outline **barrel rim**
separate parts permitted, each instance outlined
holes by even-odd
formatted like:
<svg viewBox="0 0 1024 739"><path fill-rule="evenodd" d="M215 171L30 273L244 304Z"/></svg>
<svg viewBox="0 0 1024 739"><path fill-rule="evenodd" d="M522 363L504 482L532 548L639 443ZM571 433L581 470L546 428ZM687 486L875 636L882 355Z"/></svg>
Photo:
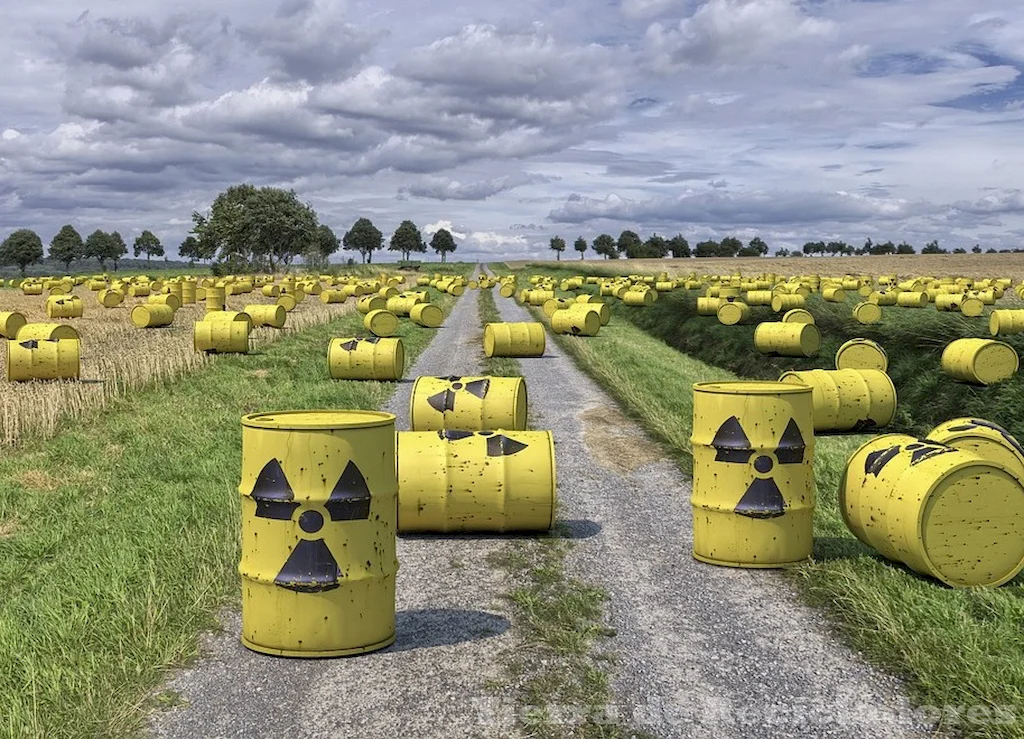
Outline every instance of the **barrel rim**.
<svg viewBox="0 0 1024 739"><path fill-rule="evenodd" d="M396 415L381 411L344 409L301 409L297 410L268 411L241 416L241 426L248 428L285 431L350 429L383 427L396 424ZM353 421L346 423L302 423L291 420L303 416L311 416L315 414L353 418L357 416L367 419L373 418L373 420ZM278 423L268 419L272 417L285 417L289 419Z"/></svg>
<svg viewBox="0 0 1024 739"><path fill-rule="evenodd" d="M774 395L811 393L811 386L786 383L779 381L742 380L738 381L718 381L694 383L692 387L694 392L701 392L726 395Z"/></svg>

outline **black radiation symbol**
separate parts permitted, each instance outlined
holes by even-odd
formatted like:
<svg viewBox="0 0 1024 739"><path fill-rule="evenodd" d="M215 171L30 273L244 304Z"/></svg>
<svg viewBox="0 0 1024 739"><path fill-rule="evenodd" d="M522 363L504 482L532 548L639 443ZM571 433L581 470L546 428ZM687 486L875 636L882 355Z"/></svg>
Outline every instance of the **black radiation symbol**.
<svg viewBox="0 0 1024 739"><path fill-rule="evenodd" d="M365 342L375 344L380 340L380 337L374 337L370 338L366 338L362 339L356 338L341 344L341 348L346 351L352 351L356 349L360 342Z"/></svg>
<svg viewBox="0 0 1024 739"><path fill-rule="evenodd" d="M484 431L478 432L451 430L443 430L437 432L440 438L449 441L457 441L475 436L487 437L486 446L486 452L489 457L509 456L517 453L527 448L529 445L491 431Z"/></svg>
<svg viewBox="0 0 1024 739"><path fill-rule="evenodd" d="M489 389L490 380L486 378L462 383L462 377L450 376L438 378L449 382L450 386L446 389L427 398L428 404L437 411L441 413L449 411L454 411L456 399L460 392L465 392L473 395L480 399L484 399Z"/></svg>
<svg viewBox="0 0 1024 739"><path fill-rule="evenodd" d="M964 424L949 428L948 430L953 432L968 431L978 428L986 428L995 431L1001 435L1007 444L1023 456L1024 456L1024 447L1004 428L992 422L986 420L974 418L965 419Z"/></svg>
<svg viewBox="0 0 1024 739"><path fill-rule="evenodd" d="M757 477L750 484L735 508L736 514L759 519L775 518L784 515L786 505L782 493L772 477ZM712 445L716 450L715 462L749 464L755 452L737 417L733 416L724 422L715 434ZM777 463L781 465L800 464L804 461L805 443L795 419L791 419L786 427L772 456L762 454L753 459L753 469L760 475L767 475Z"/></svg>
<svg viewBox="0 0 1024 739"><path fill-rule="evenodd" d="M323 538L310 540L300 539L275 578L277 586L298 592L311 593L326 591L337 587L343 574ZM303 506L294 500L294 493L277 459L271 459L259 473L250 495L256 503L256 517L290 521L296 510ZM369 519L371 495L364 477L354 462L350 460L324 505L331 522ZM317 534L325 523L322 514L315 509L308 509L299 514L298 525L305 534Z"/></svg>
<svg viewBox="0 0 1024 739"><path fill-rule="evenodd" d="M865 460L865 475L870 474L877 477L888 463L900 454L902 449L911 452L910 467L938 455L954 451L955 449L946 445L928 440L919 440L904 447L896 445L869 453ZM955 430L962 429L958 426Z"/></svg>

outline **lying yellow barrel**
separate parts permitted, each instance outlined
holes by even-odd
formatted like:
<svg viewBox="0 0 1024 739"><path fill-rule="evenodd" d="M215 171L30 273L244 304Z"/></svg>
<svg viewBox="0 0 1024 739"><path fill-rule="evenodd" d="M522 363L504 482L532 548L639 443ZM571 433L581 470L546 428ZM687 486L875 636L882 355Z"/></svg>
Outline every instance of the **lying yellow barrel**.
<svg viewBox="0 0 1024 739"><path fill-rule="evenodd" d="M725 302L720 305L717 312L717 317L720 323L727 325L735 325L743 322L749 319L751 311L749 306L743 302L735 301L733 302Z"/></svg>
<svg viewBox="0 0 1024 739"><path fill-rule="evenodd" d="M862 324L874 324L879 322L882 317L882 310L877 304L865 301L857 304L854 308L852 314L855 319Z"/></svg>
<svg viewBox="0 0 1024 739"><path fill-rule="evenodd" d="M42 284L36 283L22 283L22 288L23 294L27 296L34 295L41 295L43 291Z"/></svg>
<svg viewBox="0 0 1024 739"><path fill-rule="evenodd" d="M945 348L941 357L941 365L944 372L959 380L981 385L989 385L1004 381L1014 376L1019 368L1019 358L1014 348L1008 344L990 339L966 338L952 341Z"/></svg>
<svg viewBox="0 0 1024 739"><path fill-rule="evenodd" d="M605 326L609 323L611 315L610 307L602 302L590 301L584 302L576 301L569 306L567 310L579 312L593 312L598 315L601 326Z"/></svg>
<svg viewBox="0 0 1024 739"><path fill-rule="evenodd" d="M322 290L319 296L320 299L323 304L340 304L346 302L348 295L342 290L329 289L327 290Z"/></svg>
<svg viewBox="0 0 1024 739"><path fill-rule="evenodd" d="M993 460L1015 471L1018 476L1024 479L1024 447L1003 427L984 419L965 417L950 420L934 428L927 436L927 440L968 451L984 459Z"/></svg>
<svg viewBox="0 0 1024 739"><path fill-rule="evenodd" d="M804 308L806 303L806 298L801 294L797 293L791 294L777 293L773 296L771 305L774 312L779 313L787 312L799 308Z"/></svg>
<svg viewBox="0 0 1024 739"><path fill-rule="evenodd" d="M181 306L181 299L174 293L162 294L155 295L151 294L147 299L147 304L156 305L166 305L176 312Z"/></svg>
<svg viewBox="0 0 1024 739"><path fill-rule="evenodd" d="M568 309L571 305L576 305L575 301L570 299L557 298L548 299L541 307L544 314L550 318L556 311Z"/></svg>
<svg viewBox="0 0 1024 739"><path fill-rule="evenodd" d="M390 337L397 331L399 323L397 316L389 311L385 310L374 310L364 315L363 325L366 330L379 337Z"/></svg>
<svg viewBox="0 0 1024 739"><path fill-rule="evenodd" d="M506 283L501 285L499 289L499 296L506 298L510 298L514 296L516 292L516 288L515 284Z"/></svg>
<svg viewBox="0 0 1024 739"><path fill-rule="evenodd" d="M113 289L105 289L98 292L97 297L99 303L106 308L112 308L116 307L122 303L125 296L123 292Z"/></svg>
<svg viewBox="0 0 1024 739"><path fill-rule="evenodd" d="M810 357L818 352L821 342L820 330L813 324L796 322L792 323L776 322L762 322L755 328L754 337L754 344L758 351L764 354L773 354L792 357Z"/></svg>
<svg viewBox="0 0 1024 739"><path fill-rule="evenodd" d="M17 338L24 340L40 339L38 340L80 339L78 332L74 327L66 324L47 323L26 323L19 329Z"/></svg>
<svg viewBox="0 0 1024 739"><path fill-rule="evenodd" d="M716 316L721 305L727 302L725 299L717 297L698 297L696 300L696 313L700 316Z"/></svg>
<svg viewBox="0 0 1024 739"><path fill-rule="evenodd" d="M80 341L76 338L56 338L54 339L17 339L8 341L7 364L7 378L10 382L39 380L78 379L80 372Z"/></svg>
<svg viewBox="0 0 1024 739"><path fill-rule="evenodd" d="M16 338L19 330L28 323L25 318L24 315L18 312L0 312L0 337L10 339Z"/></svg>
<svg viewBox="0 0 1024 739"><path fill-rule="evenodd" d="M1024 310L1018 309L998 309L991 312L989 319L989 330L992 336L1001 335L1013 335L1024 332Z"/></svg>
<svg viewBox="0 0 1024 739"><path fill-rule="evenodd" d="M244 312L251 317L253 327L269 327L281 329L285 326L287 316L287 312L284 307L276 304L253 304L246 306Z"/></svg>
<svg viewBox="0 0 1024 739"><path fill-rule="evenodd" d="M774 295L771 290L751 290L746 293L746 297L744 302L751 306L771 306Z"/></svg>
<svg viewBox="0 0 1024 739"><path fill-rule="evenodd" d="M890 434L873 438L850 457L839 489L839 504L844 520L856 537L886 558L903 563L918 572L958 587L996 586L1011 580L1024 566L1024 486L1016 470L968 451L906 435Z"/></svg>
<svg viewBox="0 0 1024 739"><path fill-rule="evenodd" d="M437 377L421 376L414 382L410 403L410 430L415 431L436 431L444 429L475 431L496 429L525 430L527 421L527 392L523 377L472 376L468 377Z"/></svg>
<svg viewBox="0 0 1024 739"><path fill-rule="evenodd" d="M926 292L902 291L896 297L896 305L901 307L918 308L926 307L929 303L929 297Z"/></svg>
<svg viewBox="0 0 1024 739"><path fill-rule="evenodd" d="M625 305L635 307L644 307L652 305L656 301L657 295L656 291L649 290L626 290L622 296L622 301Z"/></svg>
<svg viewBox="0 0 1024 739"><path fill-rule="evenodd" d="M812 551L814 502L813 452L814 446L812 395L811 387L769 382L724 382L694 384L693 459L693 556L698 560L721 565L747 567L776 567L808 559Z"/></svg>
<svg viewBox="0 0 1024 739"><path fill-rule="evenodd" d="M483 336L484 351L486 357L538 357L543 355L546 347L546 337L543 324L526 322L518 323L489 323L485 325Z"/></svg>
<svg viewBox="0 0 1024 739"><path fill-rule="evenodd" d="M176 313L170 305L162 304L147 304L149 303L135 306L130 313L130 319L133 325L139 328L150 328L167 326L172 324Z"/></svg>
<svg viewBox="0 0 1024 739"><path fill-rule="evenodd" d="M551 432L502 430L472 431L445 430L433 432L398 432L398 531L403 532L490 532L547 530L553 525L556 505L556 482L554 450Z"/></svg>
<svg viewBox="0 0 1024 739"><path fill-rule="evenodd" d="M400 338L383 338L373 337L364 339L358 338L336 338L331 340L328 350L328 365L330 377L336 379L393 381L401 379L404 373L405 365L404 346Z"/></svg>
<svg viewBox="0 0 1024 739"><path fill-rule="evenodd" d="M441 308L431 303L417 303L411 310L409 315L412 321L420 326L430 328L436 328L440 327L444 319L444 315Z"/></svg>
<svg viewBox="0 0 1024 739"><path fill-rule="evenodd" d="M892 420L895 414L897 402L896 390L891 380L885 372L877 369L849 369L827 370L787 371L780 378L780 382L806 385L812 388L812 397L815 431L843 431L872 429L887 426Z"/></svg>
<svg viewBox="0 0 1024 739"><path fill-rule="evenodd" d="M365 315L377 310L386 310L387 306L387 300L376 294L371 294L359 298L356 304L357 311Z"/></svg>
<svg viewBox="0 0 1024 739"><path fill-rule="evenodd" d="M149 296L151 292L151 288L149 284L144 284L138 283L129 285L127 293L131 297L145 297Z"/></svg>
<svg viewBox="0 0 1024 739"><path fill-rule="evenodd" d="M79 297L71 295L65 295L63 296L52 296L48 298L45 307L47 317L53 319L58 319L77 318L82 317L84 308L83 302Z"/></svg>
<svg viewBox="0 0 1024 739"><path fill-rule="evenodd" d="M242 643L252 650L268 654L297 657L327 657L362 653L386 647L395 639L396 492L395 418L392 414L354 410L266 412L242 417L241 515Z"/></svg>
<svg viewBox="0 0 1024 739"><path fill-rule="evenodd" d="M275 298L279 297L281 293L281 288L277 285L271 284L267 284L262 286L261 291L262 295L266 297Z"/></svg>
<svg viewBox="0 0 1024 739"><path fill-rule="evenodd" d="M278 297L276 304L277 305L284 308L286 312L291 312L296 308L297 302L293 294L283 294Z"/></svg>
<svg viewBox="0 0 1024 739"><path fill-rule="evenodd" d="M786 323L802 323L815 324L814 316L807 310L803 308L794 308L785 312L781 318L781 322Z"/></svg>
<svg viewBox="0 0 1024 739"><path fill-rule="evenodd" d="M551 316L551 328L555 334L568 334L578 336L596 336L601 327L599 313L592 311L574 311L566 309L561 309L554 312Z"/></svg>
<svg viewBox="0 0 1024 739"><path fill-rule="evenodd" d="M888 360L887 355L883 347L875 341L864 338L855 338L849 340L840 346L835 357L836 369L872 369L886 372L888 368Z"/></svg>
<svg viewBox="0 0 1024 739"><path fill-rule="evenodd" d="M248 353L249 343L250 324L248 320L209 320L205 319L194 323L194 350L209 353Z"/></svg>
<svg viewBox="0 0 1024 739"><path fill-rule="evenodd" d="M386 310L397 316L409 316L413 307L419 303L418 298L414 296L406 296L396 295L386 300Z"/></svg>
<svg viewBox="0 0 1024 739"><path fill-rule="evenodd" d="M843 303L846 299L846 292L840 287L827 287L822 290L822 298L828 302Z"/></svg>

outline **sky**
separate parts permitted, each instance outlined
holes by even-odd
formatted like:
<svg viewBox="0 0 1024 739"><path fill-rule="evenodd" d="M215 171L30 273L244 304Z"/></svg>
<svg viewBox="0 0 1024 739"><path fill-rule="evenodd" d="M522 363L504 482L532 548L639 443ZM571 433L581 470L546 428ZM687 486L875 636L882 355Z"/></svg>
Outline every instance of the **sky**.
<svg viewBox="0 0 1024 739"><path fill-rule="evenodd" d="M120 231L129 243L144 229L153 229L172 255L191 227L191 212L207 210L219 191L243 182L294 189L340 237L360 216L372 219L388 239L402 219L412 219L428 236L443 226L454 233L460 259L551 257L549 238L572 240L631 229L643 236L684 234L690 241L760 235L773 251L819 240L939 242L944 247L1012 248L1024 244L1024 2L1016 0L542 0L329 2L325 0L99 1L45 0L5 13L0 39L0 238L23 226L38 231L46 244L65 222L85 235L97 228Z"/></svg>

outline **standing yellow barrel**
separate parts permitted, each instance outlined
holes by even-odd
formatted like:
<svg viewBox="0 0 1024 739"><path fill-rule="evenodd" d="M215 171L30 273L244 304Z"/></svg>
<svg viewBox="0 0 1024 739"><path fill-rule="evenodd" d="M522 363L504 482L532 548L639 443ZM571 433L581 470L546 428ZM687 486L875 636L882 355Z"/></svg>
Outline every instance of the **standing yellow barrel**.
<svg viewBox="0 0 1024 739"><path fill-rule="evenodd" d="M905 435L891 434L874 438L859 448L849 459L839 490L839 506L846 524L859 540L877 550L881 555L953 586L997 586L1012 579L1024 565L1024 486L1017 470L962 449Z"/></svg>
<svg viewBox="0 0 1024 739"><path fill-rule="evenodd" d="M797 308L804 308L806 303L806 298L801 294L797 293L791 294L777 293L773 296L771 305L773 310L777 313L787 312Z"/></svg>
<svg viewBox="0 0 1024 739"><path fill-rule="evenodd" d="M789 310L784 313L781 319L782 323L802 323L815 324L814 316L807 310L803 308L795 308Z"/></svg>
<svg viewBox="0 0 1024 739"><path fill-rule="evenodd" d="M250 325L247 320L201 320L194 323L194 350L210 353L248 353Z"/></svg>
<svg viewBox="0 0 1024 739"><path fill-rule="evenodd" d="M245 307L245 313L251 317L253 326L258 327L266 326L279 329L284 327L287 316L287 312L284 307L276 304L252 304Z"/></svg>
<svg viewBox="0 0 1024 739"><path fill-rule="evenodd" d="M774 354L793 357L811 357L820 349L821 339L820 331L815 324L802 323L764 322L755 327L754 338L754 344L758 351L764 354Z"/></svg>
<svg viewBox="0 0 1024 739"><path fill-rule="evenodd" d="M226 293L225 286L206 287L205 307L207 312L223 311L225 309Z"/></svg>
<svg viewBox="0 0 1024 739"><path fill-rule="evenodd" d="M17 338L24 340L29 340L36 339L43 340L72 339L79 339L78 331L73 327L67 324L45 323L27 323L19 329Z"/></svg>
<svg viewBox="0 0 1024 739"><path fill-rule="evenodd" d="M941 365L944 372L959 380L982 385L989 385L1004 381L1015 375L1019 366L1019 358L1014 348L1008 344L990 339L966 338L952 341L945 348L941 357Z"/></svg>
<svg viewBox="0 0 1024 739"><path fill-rule="evenodd" d="M751 312L749 306L743 302L736 301L722 303L718 309L717 314L719 322L725 325L735 325L748 320Z"/></svg>
<svg viewBox="0 0 1024 739"><path fill-rule="evenodd" d="M884 348L876 342L865 338L855 338L849 340L840 346L835 357L836 369L872 369L884 372L888 370L888 359Z"/></svg>
<svg viewBox="0 0 1024 739"><path fill-rule="evenodd" d="M173 293L166 293L164 294L150 295L147 299L147 304L156 305L166 305L176 312L181 306L181 298L177 295Z"/></svg>
<svg viewBox="0 0 1024 739"><path fill-rule="evenodd" d="M1011 310L1007 309L998 309L991 312L989 319L989 328L991 335L1013 335L1024 332L1024 310L1018 309Z"/></svg>
<svg viewBox="0 0 1024 739"><path fill-rule="evenodd" d="M440 327L444 319L444 315L441 308L431 303L420 303L412 307L410 313L410 317L413 322L423 327L434 328Z"/></svg>
<svg viewBox="0 0 1024 739"><path fill-rule="evenodd" d="M496 429L525 430L527 421L527 396L525 380L521 377L496 377L482 376L460 377L437 377L421 376L414 382L410 403L410 430L415 431L435 431L445 429L476 431Z"/></svg>
<svg viewBox="0 0 1024 739"><path fill-rule="evenodd" d="M0 337L10 339L16 338L19 330L28 323L25 318L24 315L18 312L0 312Z"/></svg>
<svg viewBox="0 0 1024 739"><path fill-rule="evenodd" d="M297 302L294 296L290 294L281 294L276 301L276 305L283 307L288 312L292 311L297 307Z"/></svg>
<svg viewBox="0 0 1024 739"><path fill-rule="evenodd" d="M543 355L546 347L546 337L543 324L539 323L523 322L519 323L489 323L485 325L483 336L484 352L486 357L538 357Z"/></svg>
<svg viewBox="0 0 1024 739"><path fill-rule="evenodd" d="M320 299L323 304L338 304L345 303L348 296L343 290L327 289L329 290L322 290L319 296Z"/></svg>
<svg viewBox="0 0 1024 739"><path fill-rule="evenodd" d="M882 313L881 309L877 304L865 301L857 304L854 308L852 314L855 319L862 324L874 324L879 322L882 317Z"/></svg>
<svg viewBox="0 0 1024 739"><path fill-rule="evenodd" d="M1024 479L1024 448L1005 428L987 420L967 417L950 420L934 428L927 436L927 440L968 451L984 459L994 460L1005 466L1014 470L1018 476Z"/></svg>
<svg viewBox="0 0 1024 739"><path fill-rule="evenodd" d="M381 337L390 337L397 331L399 323L397 316L389 311L385 310L373 310L365 315L363 320L364 328L376 336Z"/></svg>
<svg viewBox="0 0 1024 739"><path fill-rule="evenodd" d="M806 559L812 554L814 495L813 456L814 447L812 393L810 386L768 382L727 382L694 384L693 459L693 557L714 564L745 567L776 567Z"/></svg>
<svg viewBox="0 0 1024 739"><path fill-rule="evenodd" d="M83 302L79 297L71 295L65 295L63 296L52 296L48 298L45 306L45 310L48 318L55 319L77 318L82 317L84 308Z"/></svg>
<svg viewBox="0 0 1024 739"><path fill-rule="evenodd" d="M170 305L162 304L142 304L134 307L131 312L130 317L131 322L137 327L142 328L150 328L167 326L172 324L176 313Z"/></svg>
<svg viewBox="0 0 1024 739"><path fill-rule="evenodd" d="M336 379L393 381L401 379L404 373L405 365L404 346L400 338L382 338L374 337L365 339L355 338L336 338L331 340L328 351L328 367L331 378Z"/></svg>
<svg viewBox="0 0 1024 739"><path fill-rule="evenodd" d="M862 430L887 426L895 415L897 400L895 387L886 372L875 369L855 369L823 370L787 371L780 378L780 382L806 385L812 387L812 397L815 431L839 431Z"/></svg>
<svg viewBox="0 0 1024 739"><path fill-rule="evenodd" d="M78 379L80 372L80 341L76 338L61 338L57 339L20 339L8 341L7 364L7 380L12 381Z"/></svg>
<svg viewBox="0 0 1024 739"><path fill-rule="evenodd" d="M324 657L357 654L386 647L395 639L396 513L395 416L386 413L352 410L321 410L254 414L242 418L241 519L242 643L250 649L268 654L299 657Z"/></svg>
<svg viewBox="0 0 1024 739"><path fill-rule="evenodd" d="M119 305L123 302L125 296L124 293L119 290L111 289L105 289L98 292L97 297L98 300L101 305L106 308L113 308Z"/></svg>
<svg viewBox="0 0 1024 739"><path fill-rule="evenodd" d="M181 284L181 301L182 305L195 304L197 299L197 285L195 280L183 280Z"/></svg>
<svg viewBox="0 0 1024 739"><path fill-rule="evenodd" d="M628 306L637 307L644 307L652 305L656 301L657 295L656 291L647 289L643 290L634 290L630 289L625 291L621 298L623 303Z"/></svg>
<svg viewBox="0 0 1024 739"><path fill-rule="evenodd" d="M551 317L551 328L555 334L569 334L577 336L596 336L601 327L600 317L596 311L573 311L566 309L555 310Z"/></svg>
<svg viewBox="0 0 1024 739"><path fill-rule="evenodd" d="M398 527L400 532L507 531L547 530L553 525L556 505L555 457L551 432L545 431L486 430L477 431L442 430L434 432L398 432Z"/></svg>

